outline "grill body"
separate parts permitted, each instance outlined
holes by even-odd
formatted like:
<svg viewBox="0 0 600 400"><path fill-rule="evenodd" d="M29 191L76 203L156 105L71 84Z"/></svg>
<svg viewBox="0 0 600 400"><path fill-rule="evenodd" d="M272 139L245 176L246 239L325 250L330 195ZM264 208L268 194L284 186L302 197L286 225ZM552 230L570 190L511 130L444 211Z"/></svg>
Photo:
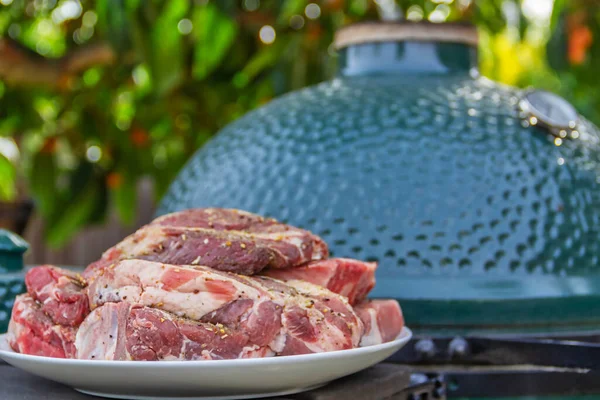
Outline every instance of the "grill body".
<svg viewBox="0 0 600 400"><path fill-rule="evenodd" d="M496 331L583 330L597 328L600 322L600 253L599 130L581 117L577 139L567 138L560 144L544 129L526 124L518 107L521 91L495 83L474 73L475 50L467 44L435 42L396 41L355 45L341 51L340 75L331 81L282 96L232 123L192 157L163 199L158 214L194 207L234 207L270 216L318 233L329 243L334 256L378 261L377 284L372 296L397 298L403 306L407 321L419 331Z"/></svg>

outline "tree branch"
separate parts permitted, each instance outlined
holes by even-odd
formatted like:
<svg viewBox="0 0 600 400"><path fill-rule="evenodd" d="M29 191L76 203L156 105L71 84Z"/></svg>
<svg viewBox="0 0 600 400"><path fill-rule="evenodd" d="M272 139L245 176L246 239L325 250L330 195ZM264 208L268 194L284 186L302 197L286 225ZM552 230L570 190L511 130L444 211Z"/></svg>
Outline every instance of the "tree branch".
<svg viewBox="0 0 600 400"><path fill-rule="evenodd" d="M43 57L9 38L0 38L0 79L12 86L43 86L60 90L67 89L72 78L81 72L93 66L110 65L115 61L116 55L112 48L106 43L98 43L80 47L73 50L64 56L56 59Z"/></svg>

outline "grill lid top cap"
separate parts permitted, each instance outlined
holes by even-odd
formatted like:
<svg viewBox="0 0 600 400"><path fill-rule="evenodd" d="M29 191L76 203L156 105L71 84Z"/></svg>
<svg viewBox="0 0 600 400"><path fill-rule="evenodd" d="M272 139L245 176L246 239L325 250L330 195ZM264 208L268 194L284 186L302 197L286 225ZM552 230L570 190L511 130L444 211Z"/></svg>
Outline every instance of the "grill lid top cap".
<svg viewBox="0 0 600 400"><path fill-rule="evenodd" d="M478 44L478 34L475 26L467 23L446 23L412 22L402 21L400 22L367 22L352 24L338 30L335 35L334 45L337 50L353 45L378 42L405 41L439 42L460 43L476 47Z"/></svg>

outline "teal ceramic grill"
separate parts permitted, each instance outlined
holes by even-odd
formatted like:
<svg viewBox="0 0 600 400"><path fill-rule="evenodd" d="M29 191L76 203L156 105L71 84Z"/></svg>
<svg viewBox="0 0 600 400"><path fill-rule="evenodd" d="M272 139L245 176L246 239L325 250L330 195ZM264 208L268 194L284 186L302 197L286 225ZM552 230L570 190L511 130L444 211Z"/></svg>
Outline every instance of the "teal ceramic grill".
<svg viewBox="0 0 600 400"><path fill-rule="evenodd" d="M23 255L27 250L29 246L22 238L15 234L4 229L0 229L0 333L6 332L15 296L24 292L25 288L23 277Z"/></svg>
<svg viewBox="0 0 600 400"><path fill-rule="evenodd" d="M600 321L599 213L600 209L599 130L575 112L569 104L553 94L502 86L477 73L477 32L469 25L381 23L353 25L338 32L339 72L333 80L286 95L232 123L192 157L161 202L160 214L192 207L234 207L272 216L314 231L329 241L333 255L380 261L374 297L399 298L409 322L418 332L503 330L524 332L596 329Z"/></svg>
<svg viewBox="0 0 600 400"><path fill-rule="evenodd" d="M401 302L408 325L417 333L415 340L389 360L420 368L425 365L427 374L413 376L410 398L479 397L515 397L531 399L580 398L575 395L600 393L600 313L599 218L600 206L599 131L562 98L548 92L507 87L480 76L477 70L477 33L473 26L458 24L400 23L374 23L349 26L338 32L335 44L339 51L339 69L335 79L281 97L232 123L192 157L163 199L158 214L195 207L234 207L266 215L315 231L327 240L334 255L378 261L377 284L371 296L396 298Z"/></svg>

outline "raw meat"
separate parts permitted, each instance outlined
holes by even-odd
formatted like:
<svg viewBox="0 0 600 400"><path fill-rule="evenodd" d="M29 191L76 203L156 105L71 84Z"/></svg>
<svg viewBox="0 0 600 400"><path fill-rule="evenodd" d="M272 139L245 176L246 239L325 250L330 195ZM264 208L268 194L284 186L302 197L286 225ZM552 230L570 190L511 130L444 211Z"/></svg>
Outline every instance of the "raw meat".
<svg viewBox="0 0 600 400"><path fill-rule="evenodd" d="M285 281L292 280L301 280L315 284L326 288L336 293L346 296L351 304L355 304L360 301L364 300L375 284L375 272L377 264L373 262L365 262L351 259L341 258L330 259L312 262L304 266L294 268L280 269L272 269L264 270L261 274L277 279Z"/></svg>
<svg viewBox="0 0 600 400"><path fill-rule="evenodd" d="M51 266L45 265L33 268L26 273L25 280L27 289L32 298L38 302L41 306L41 311L45 314L49 316L54 323L67 326L78 326L89 313L89 308L87 295L84 289L86 283L80 275L58 268Z"/></svg>
<svg viewBox="0 0 600 400"><path fill-rule="evenodd" d="M370 300L357 305L354 308L364 325L364 333L360 343L361 347L384 343L391 341L397 338L404 326L404 321L401 309L397 301L393 300Z"/></svg>
<svg viewBox="0 0 600 400"><path fill-rule="evenodd" d="M281 282L267 277L249 277L216 271L202 266L184 267L140 260L123 260L99 274L91 282L87 292L92 309L108 302L124 301L170 312L178 316L215 324L220 323L233 329L245 332L251 339L251 343L261 346L268 345L275 353L283 355L338 350L357 347L363 331L362 323L345 298L321 287L300 281Z"/></svg>
<svg viewBox="0 0 600 400"><path fill-rule="evenodd" d="M155 219L151 224L176 227L191 227L213 229L219 231L240 231L250 233L257 233L262 234L266 233L285 234L285 235L296 234L299 238L311 233L304 230L288 225L283 224L276 220L271 218L267 218L244 211L234 209L212 208L199 208L197 209L190 209L164 215ZM322 244L318 245L326 251L326 245L318 236L311 239Z"/></svg>
<svg viewBox="0 0 600 400"><path fill-rule="evenodd" d="M357 347L364 330L362 322L349 304L346 298L321 287L308 282L291 280L285 283L268 277L250 277L255 281L259 281L277 301L285 303L282 319L283 330L285 334L285 346L277 355L290 355L339 350Z"/></svg>
<svg viewBox="0 0 600 400"><path fill-rule="evenodd" d="M252 214L236 210L224 209L193 209L163 216L143 227L103 254L102 258L88 267L83 275L87 278L92 276L99 270L107 267L121 259L141 259L179 265L200 264L218 270L248 275L254 274L267 267L274 268L286 268L301 265L310 261L327 258L328 254L327 246L323 240L312 233Z"/></svg>
<svg viewBox="0 0 600 400"><path fill-rule="evenodd" d="M71 358L75 356L75 349L74 342L77 328L89 312L87 293L84 289L86 282L77 274L55 267L45 265L33 268L27 272L25 278L28 294L24 294L17 297L14 304L8 332L9 343L16 351L27 354L63 358Z"/></svg>
<svg viewBox="0 0 600 400"><path fill-rule="evenodd" d="M9 345L17 352L26 354L60 358L74 358L76 350L74 344L77 329L72 326L64 326L55 324L50 317L46 315L39 304L28 294L23 294L16 297L8 330L7 337Z"/></svg>
<svg viewBox="0 0 600 400"><path fill-rule="evenodd" d="M16 297L8 334L9 344L18 352L52 357L121 360L202 360L265 357L333 351L383 343L396 338L404 324L401 310L394 300L363 301L374 285L376 264L349 259L328 259L328 248L320 238L306 231L249 213L227 209L197 209L171 214L158 218L104 253L101 259L87 268L84 277L46 264L32 269L26 275L27 293Z"/></svg>
<svg viewBox="0 0 600 400"><path fill-rule="evenodd" d="M77 358L82 359L154 361L159 360L206 360L266 357L275 355L268 347L254 345L248 335L219 324L202 323L180 318L171 313L152 308L122 302L120 303L107 303L93 311L86 319L78 331L76 340Z"/></svg>

